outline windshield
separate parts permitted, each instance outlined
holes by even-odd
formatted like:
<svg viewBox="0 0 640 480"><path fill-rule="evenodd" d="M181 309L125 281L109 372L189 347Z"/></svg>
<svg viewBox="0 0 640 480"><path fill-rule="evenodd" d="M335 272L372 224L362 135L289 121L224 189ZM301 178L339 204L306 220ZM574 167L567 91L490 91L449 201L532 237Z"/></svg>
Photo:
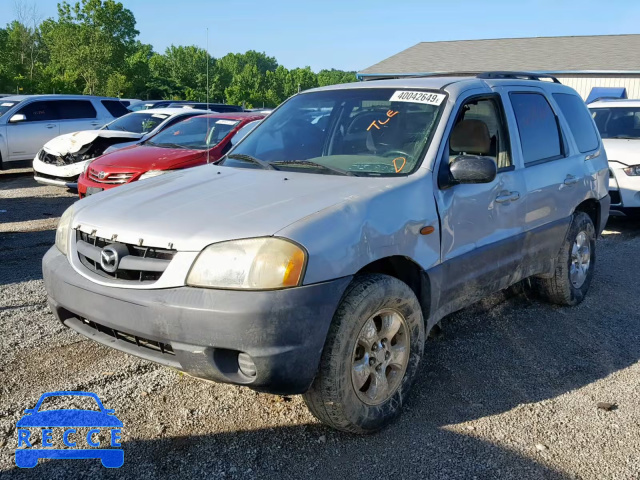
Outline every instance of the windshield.
<svg viewBox="0 0 640 480"><path fill-rule="evenodd" d="M198 116L180 122L162 131L146 143L155 146L180 147L194 149L203 149L212 148L222 141L240 121L213 117Z"/></svg>
<svg viewBox="0 0 640 480"><path fill-rule="evenodd" d="M19 102L0 102L0 116L4 115L5 113L18 103Z"/></svg>
<svg viewBox="0 0 640 480"><path fill-rule="evenodd" d="M363 176L400 175L411 173L419 164L436 124L445 94L423 91L407 91L385 88L365 88L325 91L302 94L293 97L261 122L223 161L223 165L250 168L260 168L257 160L269 163L269 168L293 170L311 173L334 174L338 173Z"/></svg>
<svg viewBox="0 0 640 480"><path fill-rule="evenodd" d="M167 118L171 115L166 114L150 113L130 113L119 118L104 127L105 130L122 131L145 134L148 133L154 129Z"/></svg>
<svg viewBox="0 0 640 480"><path fill-rule="evenodd" d="M608 108L592 108L590 110L600 134L603 139L620 138L624 138L635 139L640 138L640 107L612 107Z"/></svg>

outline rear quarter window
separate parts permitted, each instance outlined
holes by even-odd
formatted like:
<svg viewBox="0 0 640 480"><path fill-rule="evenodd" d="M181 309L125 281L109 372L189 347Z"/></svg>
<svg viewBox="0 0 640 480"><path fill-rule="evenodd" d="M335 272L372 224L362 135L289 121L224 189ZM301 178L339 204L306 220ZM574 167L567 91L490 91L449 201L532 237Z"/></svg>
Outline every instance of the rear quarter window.
<svg viewBox="0 0 640 480"><path fill-rule="evenodd" d="M102 100L101 103L113 117L118 118L130 112L120 101L112 100Z"/></svg>
<svg viewBox="0 0 640 480"><path fill-rule="evenodd" d="M97 117L97 113L91 102L87 100L60 100L55 102L58 110L60 119L62 120L75 119L93 119Z"/></svg>
<svg viewBox="0 0 640 480"><path fill-rule="evenodd" d="M595 127L584 102L580 97L570 94L559 94L552 94L566 120L573 135L579 150L582 153L597 149L599 142Z"/></svg>
<svg viewBox="0 0 640 480"><path fill-rule="evenodd" d="M518 126L525 166L545 161L549 161L563 157L560 133L556 117L548 101L543 95L536 93L520 93L512 92L510 98Z"/></svg>

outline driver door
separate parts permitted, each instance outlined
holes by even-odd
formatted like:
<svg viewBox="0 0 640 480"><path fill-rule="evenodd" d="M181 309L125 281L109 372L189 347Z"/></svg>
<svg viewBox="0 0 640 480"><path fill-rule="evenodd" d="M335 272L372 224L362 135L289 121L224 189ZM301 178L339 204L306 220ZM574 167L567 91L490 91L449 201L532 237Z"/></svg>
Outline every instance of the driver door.
<svg viewBox="0 0 640 480"><path fill-rule="evenodd" d="M446 143L439 167L438 186L435 190L436 201L441 220L441 265L442 283L438 305L445 310L444 314L460 309L495 291L504 288L518 280L523 246L523 220L525 212L525 185L521 165L514 163L511 147L510 131L505 115L501 96L497 93L470 96L463 100L449 130ZM493 158L498 168L497 176L491 183L448 185L449 164L462 154L480 155Z"/></svg>

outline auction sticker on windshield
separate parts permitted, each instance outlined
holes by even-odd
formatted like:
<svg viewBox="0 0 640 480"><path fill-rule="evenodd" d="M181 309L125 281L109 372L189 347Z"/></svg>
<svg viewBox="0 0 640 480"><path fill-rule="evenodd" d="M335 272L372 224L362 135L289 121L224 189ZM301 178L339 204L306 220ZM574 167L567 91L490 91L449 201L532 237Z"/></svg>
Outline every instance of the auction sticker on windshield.
<svg viewBox="0 0 640 480"><path fill-rule="evenodd" d="M444 94L433 93L420 91L397 91L391 96L390 101L396 101L418 103L433 105L440 105L445 98Z"/></svg>

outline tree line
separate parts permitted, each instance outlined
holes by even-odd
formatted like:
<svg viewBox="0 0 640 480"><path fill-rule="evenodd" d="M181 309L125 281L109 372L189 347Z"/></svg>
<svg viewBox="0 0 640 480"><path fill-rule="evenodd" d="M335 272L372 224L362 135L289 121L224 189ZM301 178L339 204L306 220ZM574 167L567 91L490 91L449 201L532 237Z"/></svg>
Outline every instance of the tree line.
<svg viewBox="0 0 640 480"><path fill-rule="evenodd" d="M356 81L355 73L333 69L313 72L310 67L288 69L278 63L275 58L253 50L242 53L230 53L220 58L211 57L204 48L196 46L170 46L162 53L156 53L151 45L140 42L133 13L116 0L83 0L73 5L66 2L58 3L58 18L39 19L35 8L16 3L16 19L0 29L0 93L19 93L23 94L50 93L90 94L145 99L179 99L204 101L207 96L207 62L209 74L209 101L244 104L248 107L274 107L300 90L321 86Z"/></svg>

